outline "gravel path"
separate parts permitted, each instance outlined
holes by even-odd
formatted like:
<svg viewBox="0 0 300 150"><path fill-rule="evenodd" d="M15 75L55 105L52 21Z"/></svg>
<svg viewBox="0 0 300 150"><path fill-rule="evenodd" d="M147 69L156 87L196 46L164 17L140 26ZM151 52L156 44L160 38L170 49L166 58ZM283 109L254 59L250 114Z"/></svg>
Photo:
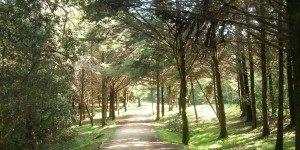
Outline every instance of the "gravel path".
<svg viewBox="0 0 300 150"><path fill-rule="evenodd" d="M181 146L160 141L157 134L155 132L153 128L154 126L150 123L154 120L149 119L149 111L137 110L133 111L131 111L126 114L118 123L116 127L116 130L115 135L102 145L101 149L108 150L144 150L181 150L182 148Z"/></svg>

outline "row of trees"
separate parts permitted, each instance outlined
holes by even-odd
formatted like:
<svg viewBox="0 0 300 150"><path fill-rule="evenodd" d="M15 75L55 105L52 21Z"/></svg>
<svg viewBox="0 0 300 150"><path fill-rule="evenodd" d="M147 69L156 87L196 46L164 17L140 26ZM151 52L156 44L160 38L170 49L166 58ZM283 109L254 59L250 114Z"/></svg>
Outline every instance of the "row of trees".
<svg viewBox="0 0 300 150"><path fill-rule="evenodd" d="M70 127L73 120L79 115L79 126L86 115L90 118L92 126L96 104L101 108L103 126L107 124L107 118L115 119L115 112L119 112L121 101L126 112L134 82L141 81L150 85L150 90L156 83L157 115L157 120L164 115L164 104L166 96L171 111L179 95L179 109L183 123L183 129L182 140L183 144L189 144L189 122L186 111L187 105L195 94L194 85L201 87L203 78L212 78L202 92L203 97L209 102L210 97L215 97L216 112L220 125L219 139L228 137L224 104L224 83L229 83L233 89L237 87L237 92L240 98L241 114L247 122L252 122L252 129L256 128L258 118L257 109L262 110L263 132L264 137L270 134L268 108L272 108L271 114L278 117L277 149L282 149L282 142L284 98L288 98L290 126L296 128L296 150L300 140L299 133L299 85L299 30L299 3L295 0L280 1L268 0L251 1L235 0L230 1L218 0L213 2L206 0L175 0L132 0L114 1L110 0L84 1L19 1L15 1L0 1L1 67L0 81L1 91L1 117L0 128L1 148L7 149L17 149L25 147L29 149L40 148L56 145L62 147L63 143L74 134ZM270 100L271 107L267 105Z"/></svg>
<svg viewBox="0 0 300 150"><path fill-rule="evenodd" d="M187 77L191 74L195 74L206 68L198 64L206 63L212 71L216 94L217 112L220 125L220 138L227 138L226 121L226 117L223 103L221 74L220 63L230 65L235 63L240 95L242 96L241 104L242 116L246 115L246 121L251 121L253 129L257 127L255 79L261 77L261 104L263 127L262 135L266 136L270 134L268 116L268 88L270 88L271 96L275 95L273 84L274 76L278 76L278 93L278 101L271 97L272 113L274 115L277 109L275 104L278 103L278 132L276 148L282 149L283 113L284 83L284 58L286 58L286 83L288 87L290 115L291 119L290 125L291 127L297 124L297 115L298 91L298 48L297 44L298 34L297 17L299 2L293 1L248 1L236 0L227 2L227 1L220 0L213 2L205 0L201 1L171 1L165 0L155 1L140 1L136 0L124 1L111 1L101 0L93 3L86 8L88 16L91 20L100 20L103 16L103 10L110 13L104 15L112 16L124 22L131 27L152 39L157 50L165 50L172 53L172 58L167 60L175 60L180 83L180 105L183 124L183 143L188 145L189 139L188 119L186 115L187 89ZM299 145L298 129L298 125L296 125L296 145ZM233 63L225 60L226 59L233 60Z"/></svg>

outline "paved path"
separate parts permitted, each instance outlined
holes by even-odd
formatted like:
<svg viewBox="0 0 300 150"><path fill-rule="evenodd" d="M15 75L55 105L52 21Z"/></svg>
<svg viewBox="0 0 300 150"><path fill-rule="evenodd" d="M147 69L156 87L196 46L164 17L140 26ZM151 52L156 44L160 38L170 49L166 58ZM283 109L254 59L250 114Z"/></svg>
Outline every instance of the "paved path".
<svg viewBox="0 0 300 150"><path fill-rule="evenodd" d="M115 135L102 145L101 149L108 150L179 150L183 149L179 146L174 144L170 144L160 141L158 137L153 128L153 125L150 123L154 120L149 119L149 111L137 110L127 113L118 123L116 129Z"/></svg>

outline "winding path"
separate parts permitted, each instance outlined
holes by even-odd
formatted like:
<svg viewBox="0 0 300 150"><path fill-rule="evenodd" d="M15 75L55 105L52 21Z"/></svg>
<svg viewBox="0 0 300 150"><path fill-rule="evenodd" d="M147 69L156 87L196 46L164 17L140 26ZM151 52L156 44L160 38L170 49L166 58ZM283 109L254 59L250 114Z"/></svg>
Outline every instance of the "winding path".
<svg viewBox="0 0 300 150"><path fill-rule="evenodd" d="M155 126L150 122L154 121L149 118L149 113L150 115L151 111L139 110L132 110L134 111L130 111L117 123L115 135L102 145L101 149L106 150L179 150L183 149L181 146L160 141L157 134L155 132L153 128Z"/></svg>

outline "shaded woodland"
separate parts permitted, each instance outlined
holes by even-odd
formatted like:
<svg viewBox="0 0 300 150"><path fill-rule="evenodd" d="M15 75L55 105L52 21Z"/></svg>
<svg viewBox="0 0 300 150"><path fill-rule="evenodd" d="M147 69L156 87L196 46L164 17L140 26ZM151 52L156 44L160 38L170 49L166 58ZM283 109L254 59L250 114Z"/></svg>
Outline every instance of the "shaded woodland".
<svg viewBox="0 0 300 150"><path fill-rule="evenodd" d="M109 120L115 120L117 115L128 110L132 105L141 106L144 101L152 102L152 107L158 121L169 111L177 109L182 123L181 134L183 145L190 145L190 121L198 121L197 105L208 104L217 117L219 128L219 140L229 138L226 111L224 105L238 104L240 117L235 119L248 123L252 130L261 128L261 136L267 138L270 134L270 123L276 124L276 149L284 149L283 132L287 131L295 133L295 149L300 149L300 7L300 1L294 0L164 0L0 0L0 144L0 149L68 149L67 142L77 135L72 126L77 125L81 126L84 120L89 120L91 125L107 126ZM193 107L196 117L191 119L186 111L189 107ZM101 120L94 120L96 113L101 113Z"/></svg>

